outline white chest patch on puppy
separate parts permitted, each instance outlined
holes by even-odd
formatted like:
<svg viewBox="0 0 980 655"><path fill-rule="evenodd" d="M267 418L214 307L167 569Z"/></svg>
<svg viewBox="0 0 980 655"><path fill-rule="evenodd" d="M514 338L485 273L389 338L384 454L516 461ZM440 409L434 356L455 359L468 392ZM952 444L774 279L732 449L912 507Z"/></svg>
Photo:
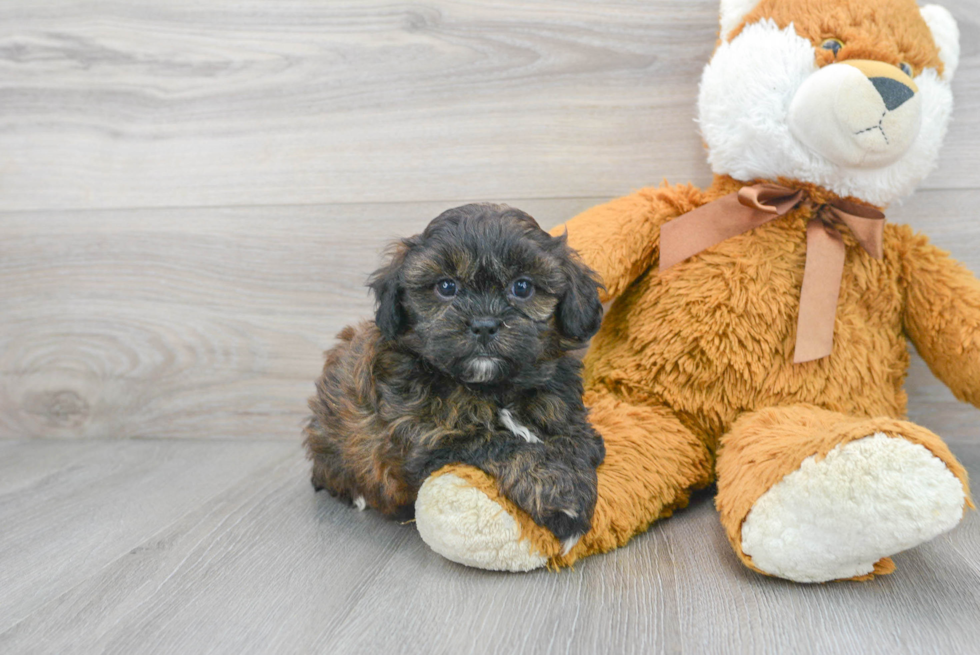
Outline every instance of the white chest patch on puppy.
<svg viewBox="0 0 980 655"><path fill-rule="evenodd" d="M540 443L541 441L531 430L517 422L509 410L501 408L499 413L502 424L515 435L522 438L529 443Z"/></svg>

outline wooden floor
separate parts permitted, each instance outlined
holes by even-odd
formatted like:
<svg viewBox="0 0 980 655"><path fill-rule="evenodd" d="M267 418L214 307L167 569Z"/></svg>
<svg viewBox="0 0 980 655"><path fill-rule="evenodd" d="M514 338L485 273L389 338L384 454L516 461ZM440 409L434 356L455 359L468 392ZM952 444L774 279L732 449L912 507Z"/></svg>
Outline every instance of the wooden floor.
<svg viewBox="0 0 980 655"><path fill-rule="evenodd" d="M661 523L623 549L582 562L573 571L500 574L471 570L444 560L427 548L412 525L401 525L312 493L299 446L286 442L175 440L14 441L0 442L0 652L221 653L660 653L975 653L980 596L980 521L973 513L952 533L897 557L898 572L871 582L803 586L759 576L742 567L730 550L708 494L697 496L689 509ZM953 447L974 476L980 472L980 444Z"/></svg>
<svg viewBox="0 0 980 655"><path fill-rule="evenodd" d="M363 283L388 239L416 232L444 208L476 200L509 201L551 226L592 205L661 180L706 184L710 178L693 118L699 72L715 47L716 0L454 0L390 1L193 0L4 0L0 5L0 653L373 653L980 653L980 517L974 512L953 532L896 558L897 573L863 584L798 585L751 574L731 554L708 492L619 551L583 561L572 571L506 576L450 564L427 549L414 530L313 494L298 441L321 352L342 326L371 312ZM961 65L953 86L958 105L939 167L910 201L888 210L889 221L909 223L980 272L980 17L975 0L940 0L957 18L964 36ZM975 479L980 479L980 410L958 403L915 356L908 383L910 418L941 434Z"/></svg>

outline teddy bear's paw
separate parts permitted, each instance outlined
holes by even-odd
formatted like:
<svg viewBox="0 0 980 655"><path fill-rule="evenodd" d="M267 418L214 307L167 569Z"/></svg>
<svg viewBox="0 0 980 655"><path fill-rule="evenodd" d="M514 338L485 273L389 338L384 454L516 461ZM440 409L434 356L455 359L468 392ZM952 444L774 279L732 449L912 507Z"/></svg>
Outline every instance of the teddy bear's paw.
<svg viewBox="0 0 980 655"><path fill-rule="evenodd" d="M821 582L870 574L878 560L930 540L956 526L962 517L966 500L963 484L926 448L902 438L893 438L880 433L838 446L819 462L812 456L761 496L753 505L741 528L742 550L762 572L800 582Z"/></svg>
<svg viewBox="0 0 980 655"><path fill-rule="evenodd" d="M448 474L428 478L420 488L415 507L417 528L423 540L432 550L452 561L477 568L502 571L527 571L543 567L547 562L547 557L536 552L528 541L520 539L520 530L516 521L500 505L456 475Z"/></svg>

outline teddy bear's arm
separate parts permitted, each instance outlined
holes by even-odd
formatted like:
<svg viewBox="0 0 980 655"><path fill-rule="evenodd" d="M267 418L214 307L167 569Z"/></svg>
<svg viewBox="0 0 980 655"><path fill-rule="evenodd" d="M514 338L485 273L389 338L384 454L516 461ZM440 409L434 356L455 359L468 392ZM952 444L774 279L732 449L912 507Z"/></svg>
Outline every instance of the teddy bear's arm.
<svg viewBox="0 0 980 655"><path fill-rule="evenodd" d="M909 228L903 228L903 284L905 288L905 306L903 319L905 331L935 375L943 381L959 399L980 407L980 281L967 269L921 235L914 235Z"/></svg>
<svg viewBox="0 0 980 655"><path fill-rule="evenodd" d="M578 251L583 261L600 275L606 291L600 291L601 302L607 302L618 296L638 277L658 260L659 228L666 222L701 205L701 191L693 186L666 186L657 189L646 188L629 195L592 208L551 230L551 235L558 236L567 231L569 245Z"/></svg>

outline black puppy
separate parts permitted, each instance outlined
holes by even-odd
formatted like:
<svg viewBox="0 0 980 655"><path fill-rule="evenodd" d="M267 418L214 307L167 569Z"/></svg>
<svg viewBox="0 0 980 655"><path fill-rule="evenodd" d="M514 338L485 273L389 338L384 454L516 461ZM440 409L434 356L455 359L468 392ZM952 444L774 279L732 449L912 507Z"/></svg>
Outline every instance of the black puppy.
<svg viewBox="0 0 980 655"><path fill-rule="evenodd" d="M394 244L388 265L375 272L369 284L378 299L375 322L345 328L338 336L341 343L326 353L326 363L309 406L314 413L305 430L308 453L313 462L313 486L349 500L362 509L367 505L391 515L413 504L419 487L429 474L449 463L465 463L481 469L497 479L501 492L569 547L589 529L597 495L596 468L605 456L603 442L587 421L579 363L568 351L582 346L599 328L602 315L596 275L580 262L563 237L552 238L527 214L505 206L473 204L446 211L430 223L423 233Z"/></svg>

